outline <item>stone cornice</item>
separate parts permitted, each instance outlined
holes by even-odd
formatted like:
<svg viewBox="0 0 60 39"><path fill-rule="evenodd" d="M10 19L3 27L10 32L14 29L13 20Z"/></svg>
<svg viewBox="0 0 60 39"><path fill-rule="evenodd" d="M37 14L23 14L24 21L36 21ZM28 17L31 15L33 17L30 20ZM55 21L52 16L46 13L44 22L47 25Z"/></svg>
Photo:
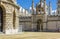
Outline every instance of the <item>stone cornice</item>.
<svg viewBox="0 0 60 39"><path fill-rule="evenodd" d="M9 4L13 6L19 8L17 9L21 8L17 5L16 4L4 1L0 1L3 3Z"/></svg>

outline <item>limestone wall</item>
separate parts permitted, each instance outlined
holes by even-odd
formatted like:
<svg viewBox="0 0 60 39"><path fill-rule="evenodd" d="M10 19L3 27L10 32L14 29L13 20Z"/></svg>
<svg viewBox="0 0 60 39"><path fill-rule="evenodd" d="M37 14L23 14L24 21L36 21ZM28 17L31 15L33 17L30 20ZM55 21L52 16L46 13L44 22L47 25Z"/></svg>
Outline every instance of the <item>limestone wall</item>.
<svg viewBox="0 0 60 39"><path fill-rule="evenodd" d="M48 24L47 28L48 26L48 30L56 30L57 28L56 21L52 21L54 22L50 21L50 22L48 22L47 26Z"/></svg>
<svg viewBox="0 0 60 39"><path fill-rule="evenodd" d="M48 30L51 31L56 31L60 30L60 21L48 21L47 26Z"/></svg>
<svg viewBox="0 0 60 39"><path fill-rule="evenodd" d="M12 4L6 2L1 2L2 8L3 6L5 7L3 9L6 9L4 10L5 13L4 13L5 18L3 19L4 20L4 25L3 26L6 26L4 27L5 28L5 31L4 31L6 34L11 34L12 33L14 34L14 33L17 33L18 32L18 26L19 26L19 8ZM15 29L13 27L14 27L13 23L14 22L13 19L14 18L13 15L14 15L14 13L15 13L15 18L16 20L15 20ZM14 12L15 11L15 12Z"/></svg>

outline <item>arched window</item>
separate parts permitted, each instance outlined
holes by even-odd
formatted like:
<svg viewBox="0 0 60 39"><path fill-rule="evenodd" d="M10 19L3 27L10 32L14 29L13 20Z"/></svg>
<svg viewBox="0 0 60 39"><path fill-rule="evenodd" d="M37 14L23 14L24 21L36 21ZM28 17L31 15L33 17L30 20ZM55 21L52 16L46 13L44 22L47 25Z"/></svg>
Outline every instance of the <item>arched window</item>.
<svg viewBox="0 0 60 39"><path fill-rule="evenodd" d="M16 16L15 9L13 12L13 27L15 30L16 25L15 27Z"/></svg>

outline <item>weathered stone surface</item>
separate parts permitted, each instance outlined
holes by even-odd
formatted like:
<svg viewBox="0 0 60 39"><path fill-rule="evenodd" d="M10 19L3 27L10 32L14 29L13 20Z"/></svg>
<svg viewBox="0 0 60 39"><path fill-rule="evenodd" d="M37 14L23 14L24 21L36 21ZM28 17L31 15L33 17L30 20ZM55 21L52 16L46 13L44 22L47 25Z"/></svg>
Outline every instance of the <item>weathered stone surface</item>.
<svg viewBox="0 0 60 39"><path fill-rule="evenodd" d="M11 34L18 33L19 20L19 6L18 6L14 4L16 3L11 3L11 1L15 2L13 1L15 0L10 0L9 2L6 0L1 0L1 2L0 6L2 7L3 11L3 32L5 32L7 34ZM16 18L15 23L15 30L14 27L13 28L14 25L13 24L14 20L13 22L14 16L13 18L14 12L15 9L15 20Z"/></svg>

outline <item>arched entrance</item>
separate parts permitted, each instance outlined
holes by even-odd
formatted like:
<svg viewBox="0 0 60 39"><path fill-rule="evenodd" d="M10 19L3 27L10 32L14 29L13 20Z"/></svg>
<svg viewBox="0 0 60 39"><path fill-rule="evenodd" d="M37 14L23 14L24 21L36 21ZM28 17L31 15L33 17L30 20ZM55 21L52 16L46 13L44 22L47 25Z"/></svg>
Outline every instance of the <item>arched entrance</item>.
<svg viewBox="0 0 60 39"><path fill-rule="evenodd" d="M37 21L37 31L43 31L43 27L42 20L40 19L38 20Z"/></svg>
<svg viewBox="0 0 60 39"><path fill-rule="evenodd" d="M3 32L3 10L0 6L0 32Z"/></svg>

